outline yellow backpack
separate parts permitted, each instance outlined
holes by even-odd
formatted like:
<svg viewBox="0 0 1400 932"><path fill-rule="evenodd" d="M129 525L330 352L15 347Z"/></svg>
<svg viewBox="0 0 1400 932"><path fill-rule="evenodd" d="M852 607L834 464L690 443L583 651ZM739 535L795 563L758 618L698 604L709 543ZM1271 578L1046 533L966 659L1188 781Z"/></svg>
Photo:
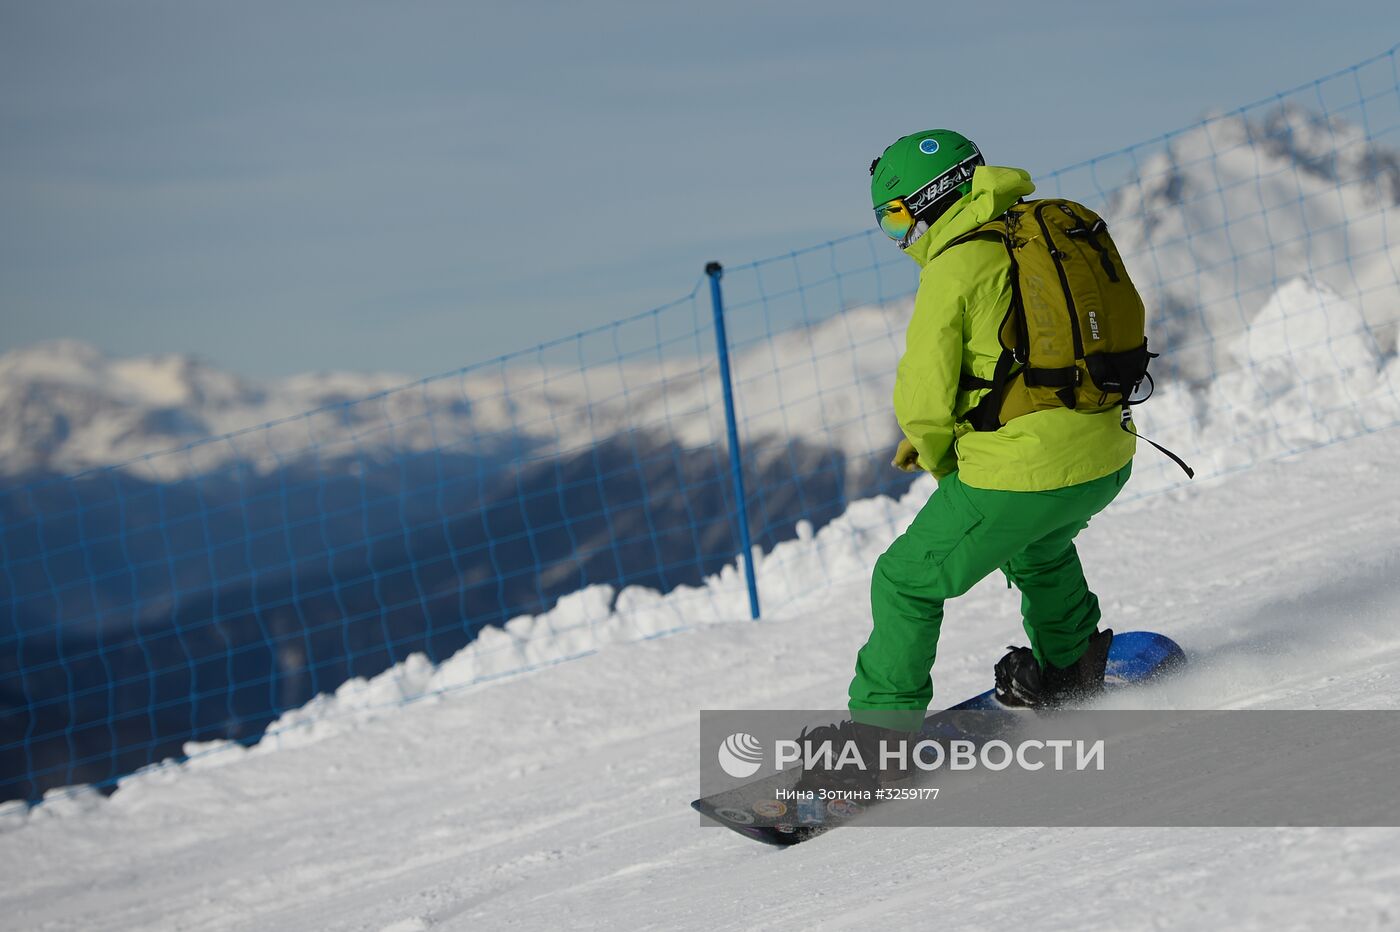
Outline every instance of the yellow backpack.
<svg viewBox="0 0 1400 932"><path fill-rule="evenodd" d="M1003 214L952 242L949 247L976 238L996 239L1005 246L1011 265L1012 300L998 332L1003 350L990 381L963 373L960 386L965 390L990 389L967 417L978 431L994 431L1014 417L1059 406L1091 413L1122 407L1122 428L1131 432L1131 397L1145 378L1151 383L1147 365L1157 354L1147 351L1144 304L1102 219L1089 208L1067 199L1020 201ZM1174 454L1147 440L1192 475L1191 469Z"/></svg>

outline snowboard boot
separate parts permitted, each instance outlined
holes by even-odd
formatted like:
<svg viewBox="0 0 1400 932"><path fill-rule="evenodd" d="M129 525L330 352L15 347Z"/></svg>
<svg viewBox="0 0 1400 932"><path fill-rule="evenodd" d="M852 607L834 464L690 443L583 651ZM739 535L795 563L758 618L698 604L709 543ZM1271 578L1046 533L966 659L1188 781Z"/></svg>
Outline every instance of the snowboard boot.
<svg viewBox="0 0 1400 932"><path fill-rule="evenodd" d="M1010 647L1008 652L995 666L996 697L1003 705L1034 708L1055 708L1086 701L1102 693L1107 660L1113 634L1110 628L1090 635L1085 652L1075 663L1063 668L1047 664L1042 668L1029 647Z"/></svg>
<svg viewBox="0 0 1400 932"><path fill-rule="evenodd" d="M803 730L797 739L805 757L808 746L817 752L825 741L830 743L829 767L825 756L814 759L812 767L805 769L795 788L799 790L874 790L902 783L915 774L906 761L892 762L882 769L881 742L892 751L896 750L900 741L907 741L906 749L911 749L917 737L909 732L893 730L873 725L846 720L839 723ZM848 760L844 767L838 765L849 742L853 743L865 769Z"/></svg>

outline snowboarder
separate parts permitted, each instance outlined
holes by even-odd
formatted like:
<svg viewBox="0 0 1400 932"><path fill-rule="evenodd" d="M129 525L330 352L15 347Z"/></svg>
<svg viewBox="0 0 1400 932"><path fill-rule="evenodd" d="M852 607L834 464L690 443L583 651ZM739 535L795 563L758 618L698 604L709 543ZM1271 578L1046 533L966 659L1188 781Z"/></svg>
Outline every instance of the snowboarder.
<svg viewBox="0 0 1400 932"><path fill-rule="evenodd" d="M866 744L883 729L916 730L933 696L932 677L945 604L1000 568L1022 594L1021 614L1030 647L1013 648L994 666L998 697L1006 704L1042 706L1083 698L1101 690L1112 631L1097 631L1101 609L1085 578L1073 541L1089 520L1113 500L1129 478L1136 439L1114 405L1093 410L1053 407L1016 416L995 430L975 430L971 417L1004 351L998 334L1011 304L1015 282L1008 246L989 237L962 239L1036 190L1029 175L1021 169L987 166L975 144L955 131L937 129L902 137L870 166L872 199L878 225L923 269L895 383L894 412L904 435L892 464L905 471L927 471L937 479L939 489L875 564L871 587L873 630L858 656L849 694L851 721L813 739L852 738Z"/></svg>

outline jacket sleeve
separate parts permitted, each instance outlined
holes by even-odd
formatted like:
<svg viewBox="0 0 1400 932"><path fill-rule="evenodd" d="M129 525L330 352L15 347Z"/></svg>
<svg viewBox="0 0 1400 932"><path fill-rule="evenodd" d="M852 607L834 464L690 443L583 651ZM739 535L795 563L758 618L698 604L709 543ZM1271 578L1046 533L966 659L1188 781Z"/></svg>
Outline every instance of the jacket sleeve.
<svg viewBox="0 0 1400 932"><path fill-rule="evenodd" d="M964 297L957 285L923 274L916 297L914 313L907 331L905 352L898 365L894 390L894 411L902 431L918 452L921 467L941 477L957 466L953 447L956 398L962 358Z"/></svg>

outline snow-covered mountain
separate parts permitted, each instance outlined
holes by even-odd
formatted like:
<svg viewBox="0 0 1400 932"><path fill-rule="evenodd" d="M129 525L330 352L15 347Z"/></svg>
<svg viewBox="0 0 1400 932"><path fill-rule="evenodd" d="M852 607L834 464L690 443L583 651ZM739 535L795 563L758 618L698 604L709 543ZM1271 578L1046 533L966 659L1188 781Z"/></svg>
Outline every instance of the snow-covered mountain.
<svg viewBox="0 0 1400 932"><path fill-rule="evenodd" d="M0 355L0 472L13 477L29 473L69 473L116 464L328 406L343 405L412 381L392 374L323 373L260 381L239 377L188 354L116 359L85 343L67 340L44 343ZM234 453L229 447L202 460L171 461L160 474L167 478L187 473L196 463L209 468ZM345 422L349 431L361 420L353 409Z"/></svg>
<svg viewBox="0 0 1400 932"><path fill-rule="evenodd" d="M1360 126L1287 104L1259 116L1235 115L1217 118L1173 138L1139 164L1134 178L1113 193L1103 211L1132 275L1150 305L1150 341L1167 352L1159 367L1201 381L1232 368L1231 343L1288 280L1301 275L1326 287L1358 309L1384 352L1393 350L1400 311L1400 152L1369 141Z"/></svg>
<svg viewBox="0 0 1400 932"><path fill-rule="evenodd" d="M491 366L421 381L387 373L318 373L261 381L239 377L189 355L113 359L87 344L60 340L0 355L0 475L63 474L123 463L267 423L265 431L133 463L130 468L143 477L172 480L240 461L264 472L313 456L320 467L336 469L361 458L438 450L469 450L475 455L550 457L574 452L626 431L663 431L670 441L691 449L724 443L724 413L718 404L717 364L710 358L685 357L650 363L608 363L582 369L531 365ZM908 301L855 309L738 355L732 364L744 432L760 459L782 454L763 450L766 441L786 445L794 425L802 425L806 443L865 453L875 438L883 447L896 430L887 407L910 305Z"/></svg>

